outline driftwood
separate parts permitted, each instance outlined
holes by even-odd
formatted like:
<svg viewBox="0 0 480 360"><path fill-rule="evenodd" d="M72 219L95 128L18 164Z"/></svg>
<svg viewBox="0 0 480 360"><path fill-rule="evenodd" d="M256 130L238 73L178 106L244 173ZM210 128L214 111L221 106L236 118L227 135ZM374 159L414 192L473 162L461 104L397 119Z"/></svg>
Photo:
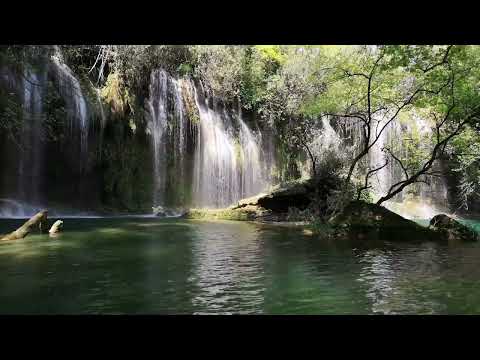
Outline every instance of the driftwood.
<svg viewBox="0 0 480 360"><path fill-rule="evenodd" d="M34 227L38 226L41 233L45 231L46 229L47 214L47 210L43 210L32 217L19 228L13 232L4 236L0 240L13 240L20 239L25 237L32 231Z"/></svg>

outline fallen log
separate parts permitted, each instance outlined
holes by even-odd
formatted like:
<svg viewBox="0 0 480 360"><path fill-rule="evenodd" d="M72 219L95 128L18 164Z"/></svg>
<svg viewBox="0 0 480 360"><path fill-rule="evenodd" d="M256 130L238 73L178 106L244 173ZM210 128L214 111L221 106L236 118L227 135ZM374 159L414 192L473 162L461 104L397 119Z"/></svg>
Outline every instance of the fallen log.
<svg viewBox="0 0 480 360"><path fill-rule="evenodd" d="M38 225L40 232L43 233L46 228L47 224L47 216L48 212L47 210L43 210L32 217L19 228L13 232L4 236L0 240L13 240L20 239L25 237Z"/></svg>

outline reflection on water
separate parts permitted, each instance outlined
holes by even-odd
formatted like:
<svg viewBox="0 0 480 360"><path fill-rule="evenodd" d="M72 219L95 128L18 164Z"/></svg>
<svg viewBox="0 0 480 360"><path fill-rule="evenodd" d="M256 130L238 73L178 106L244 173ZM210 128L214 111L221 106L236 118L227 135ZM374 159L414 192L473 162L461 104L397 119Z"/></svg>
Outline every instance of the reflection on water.
<svg viewBox="0 0 480 360"><path fill-rule="evenodd" d="M198 234L199 240L192 244L194 253L193 274L189 279L195 285L198 290L192 300L192 304L198 314L219 313L261 313L263 301L263 258L259 234L253 224L239 223L217 222L219 223L203 223L201 229L203 234ZM199 239L204 235L203 241Z"/></svg>
<svg viewBox="0 0 480 360"><path fill-rule="evenodd" d="M0 313L112 313L259 314L447 314L480 313L480 244L441 245L432 243L416 244L363 244L338 241L323 241L311 236L305 236L300 229L238 222L220 222L188 221L176 219L161 220L153 218L97 219L69 219L65 224L65 232L54 238L44 235L32 235L23 240L0 243ZM0 234L17 226L18 220L1 220Z"/></svg>
<svg viewBox="0 0 480 360"><path fill-rule="evenodd" d="M424 279L433 280L439 271L438 257L432 244L428 244L413 251L403 251L399 252L390 250L368 250L359 261L364 265L357 280L366 286L366 296L371 302L371 310L375 313L392 314L405 312L410 313L432 313L441 312L442 306L433 300L423 296L422 291L419 285Z"/></svg>

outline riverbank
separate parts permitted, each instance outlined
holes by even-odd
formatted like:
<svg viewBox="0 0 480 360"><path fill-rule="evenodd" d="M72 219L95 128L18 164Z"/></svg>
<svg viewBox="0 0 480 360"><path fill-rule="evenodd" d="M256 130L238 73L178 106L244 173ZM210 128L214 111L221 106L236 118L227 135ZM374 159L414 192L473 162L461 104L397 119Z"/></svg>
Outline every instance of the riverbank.
<svg viewBox="0 0 480 360"><path fill-rule="evenodd" d="M344 209L333 217L329 218L314 211L321 208L323 204L319 204L318 192L312 180L303 180L279 186L268 193L263 193L256 196L240 200L237 204L221 209L191 209L185 213L184 219L252 221L256 223L295 227L302 227L305 233L319 237L332 238L340 238L399 241L478 241L477 231L455 218L442 214L432 214L430 218L425 218L426 224L406 218L385 207L363 201L353 201L346 205ZM444 220L438 221L439 216Z"/></svg>
<svg viewBox="0 0 480 360"><path fill-rule="evenodd" d="M153 208L157 215L151 214L132 214L127 212L111 211L101 211L89 217L133 218L137 217L168 218L181 218L187 220L194 220L217 221L221 220L250 222L303 229L304 233L312 236L332 238L376 239L406 241L412 240L427 241L443 241L448 238L462 237L470 231L465 226L455 220L444 222L444 224L455 224L456 229L437 229L429 223L433 217L426 218L421 221L408 219L385 207L362 201L352 202L333 218L327 215L325 202L327 195L338 183L320 182L309 179L303 179L278 185L267 192L243 199L228 207L215 209L207 208L178 209L158 207ZM54 219L68 218L68 215L49 211L49 218ZM476 237L470 234L464 238L472 239ZM463 231L456 231L463 227ZM80 213L80 217L86 216Z"/></svg>

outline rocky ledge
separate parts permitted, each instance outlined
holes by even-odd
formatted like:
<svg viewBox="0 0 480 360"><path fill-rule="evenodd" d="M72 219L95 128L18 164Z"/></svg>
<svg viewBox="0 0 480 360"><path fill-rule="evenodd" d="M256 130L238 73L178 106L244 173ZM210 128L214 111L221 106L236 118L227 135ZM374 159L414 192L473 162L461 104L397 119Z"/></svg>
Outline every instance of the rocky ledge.
<svg viewBox="0 0 480 360"><path fill-rule="evenodd" d="M381 206L361 201L353 201L342 212L330 220L330 223L334 229L333 233L335 237L364 238L375 240L401 241L405 242L410 241L438 241L445 242L453 240L462 241L474 241L478 240L478 234L473 230L446 215L437 215L430 221L430 225L427 227L422 226L415 222L407 219Z"/></svg>
<svg viewBox="0 0 480 360"><path fill-rule="evenodd" d="M443 238L447 240L478 241L480 236L472 229L467 226L462 224L458 221L444 214L439 214L432 218L429 225L429 228L437 233Z"/></svg>
<svg viewBox="0 0 480 360"><path fill-rule="evenodd" d="M191 209L185 214L184 218L195 219L241 220L268 222L282 222L289 221L289 209L305 210L311 203L313 199L314 188L310 180L303 180L287 183L273 188L270 192L261 194L241 200L237 203L227 208L215 209Z"/></svg>
<svg viewBox="0 0 480 360"><path fill-rule="evenodd" d="M424 227L413 221L406 219L382 206L361 201L353 201L344 208L344 210L329 221L330 225L334 228L333 236L340 237L356 238L361 239L366 238L374 240L401 241L414 241L437 240L438 236L433 230Z"/></svg>
<svg viewBox="0 0 480 360"><path fill-rule="evenodd" d="M362 201L352 201L342 211L327 222L318 220L321 226L314 232L336 238L365 239L387 241L448 241L455 239L462 241L471 241L478 240L477 233L459 222L445 215L437 215L431 221L430 226L426 227L405 218L393 212L382 206ZM317 217L311 213L302 220L302 212L308 212L313 202L319 202L318 193L310 180L289 183L276 187L272 191L241 200L236 204L224 209L190 209L183 217L190 219L255 221L271 223L279 223L315 220ZM295 213L301 215L295 218L291 215ZM319 204L315 203L314 208L320 208Z"/></svg>

